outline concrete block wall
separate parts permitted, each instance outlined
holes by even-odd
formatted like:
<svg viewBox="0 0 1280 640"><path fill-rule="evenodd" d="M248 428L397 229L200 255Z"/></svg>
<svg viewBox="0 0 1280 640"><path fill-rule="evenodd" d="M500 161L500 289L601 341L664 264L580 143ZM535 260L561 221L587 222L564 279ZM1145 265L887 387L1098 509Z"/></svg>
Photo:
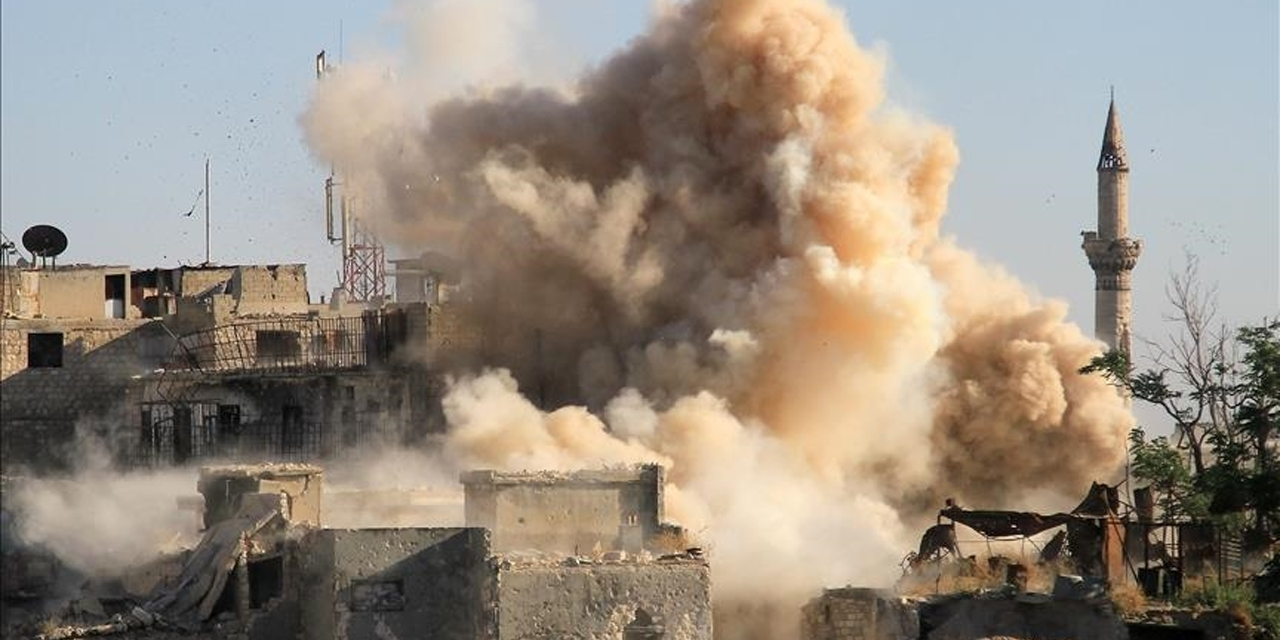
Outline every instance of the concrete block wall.
<svg viewBox="0 0 1280 640"><path fill-rule="evenodd" d="M296 586L301 609L302 636L310 640L371 640L391 637L430 640L469 640L494 637L492 608L488 604L492 590L486 531L479 529L446 528L438 529L327 529L310 532L302 541L299 554L301 575Z"/></svg>
<svg viewBox="0 0 1280 640"><path fill-rule="evenodd" d="M712 633L709 566L700 559L595 564L557 563L500 563L497 578L498 639L553 638L582 638L622 640L657 637L667 640L710 640Z"/></svg>

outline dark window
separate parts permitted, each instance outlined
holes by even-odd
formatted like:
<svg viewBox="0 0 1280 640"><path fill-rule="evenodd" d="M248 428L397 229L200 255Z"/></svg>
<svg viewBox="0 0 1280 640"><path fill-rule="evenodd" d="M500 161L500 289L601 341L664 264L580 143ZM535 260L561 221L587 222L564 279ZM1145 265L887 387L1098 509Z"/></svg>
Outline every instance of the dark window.
<svg viewBox="0 0 1280 640"><path fill-rule="evenodd" d="M303 449L304 431L302 407L294 405L285 405L282 409L281 452L287 454L301 453Z"/></svg>
<svg viewBox="0 0 1280 640"><path fill-rule="evenodd" d="M231 439L239 435L241 430L241 409L239 405L231 404L219 404L217 410L217 421L218 439L221 441L225 439Z"/></svg>
<svg viewBox="0 0 1280 640"><path fill-rule="evenodd" d="M124 318L126 293L125 277L122 273L118 275L109 275L104 277L104 297L106 304L106 318Z"/></svg>
<svg viewBox="0 0 1280 640"><path fill-rule="evenodd" d="M148 460L155 447L155 436L153 422L153 416L151 408L141 408L140 425L141 423L140 450L146 454Z"/></svg>
<svg viewBox="0 0 1280 640"><path fill-rule="evenodd" d="M37 368L58 368L63 366L63 333L31 333L27 334L28 342L28 367Z"/></svg>
<svg viewBox="0 0 1280 640"><path fill-rule="evenodd" d="M285 330L258 330L256 334L257 355L259 359L273 360L296 359L301 356L301 348L298 332Z"/></svg>
<svg viewBox="0 0 1280 640"><path fill-rule="evenodd" d="M192 419L192 409L188 406L175 406L173 410L173 458L175 464L182 464L191 458L193 448Z"/></svg>
<svg viewBox="0 0 1280 640"><path fill-rule="evenodd" d="M404 586L403 580L374 581L370 580L358 580L352 581L350 611L403 611L405 607Z"/></svg>
<svg viewBox="0 0 1280 640"><path fill-rule="evenodd" d="M282 557L277 556L257 561L250 561L248 565L248 575L250 598L250 607L255 609L260 608L271 599L279 597L283 594L284 568Z"/></svg>
<svg viewBox="0 0 1280 640"><path fill-rule="evenodd" d="M149 270L145 271L132 272L132 283L135 288L144 288L142 287L154 288L158 286L158 271L154 270Z"/></svg>

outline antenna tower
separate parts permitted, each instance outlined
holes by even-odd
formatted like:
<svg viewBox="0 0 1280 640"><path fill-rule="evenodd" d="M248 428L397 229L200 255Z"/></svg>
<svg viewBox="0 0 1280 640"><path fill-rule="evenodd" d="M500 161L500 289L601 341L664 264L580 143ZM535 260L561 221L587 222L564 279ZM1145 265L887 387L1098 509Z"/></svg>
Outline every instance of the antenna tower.
<svg viewBox="0 0 1280 640"><path fill-rule="evenodd" d="M338 170L331 167L331 172L325 183L326 236L331 243L340 244L343 263L340 288L344 290L349 300L359 302L383 302L386 294L386 265L384 245L368 228L361 219L354 203L359 201L348 192ZM326 63L324 50L316 56L316 67L317 79L321 81L331 72ZM339 205L335 213L335 202Z"/></svg>

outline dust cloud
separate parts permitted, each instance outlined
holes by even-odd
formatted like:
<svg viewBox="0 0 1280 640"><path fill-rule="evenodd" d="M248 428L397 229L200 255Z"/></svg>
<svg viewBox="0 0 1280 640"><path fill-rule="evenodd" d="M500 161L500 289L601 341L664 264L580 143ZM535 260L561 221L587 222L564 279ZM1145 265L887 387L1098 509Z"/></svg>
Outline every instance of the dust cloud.
<svg viewBox="0 0 1280 640"><path fill-rule="evenodd" d="M22 516L12 523L12 550L28 546L51 553L77 575L90 578L118 577L154 559L158 553L169 553L193 546L199 539L201 520L194 468L177 468L122 472L112 464L111 455L103 442L78 431L74 455L77 462L75 472L67 477L28 477L12 480L16 485L6 488L5 507ZM181 508L184 501L192 507Z"/></svg>
<svg viewBox="0 0 1280 640"><path fill-rule="evenodd" d="M1074 373L1100 346L1066 321L1064 305L1041 299L1000 268L986 263L939 231L959 155L950 131L885 104L882 57L857 45L839 12L818 0L697 0L660 6L645 33L571 82L536 87L480 75L448 93L423 90L456 73L448 55L425 61L410 50L395 74L373 64L348 64L320 83L303 124L316 157L338 168L367 224L409 253L436 249L460 260L467 308L486 336L444 398L450 460L503 468L569 468L639 461L662 461L670 468L669 515L701 536L712 550L718 599L800 598L823 586L888 582L916 524L948 496L983 506L1014 505L1027 496L1061 496L1064 507L1120 461L1130 418L1122 400L1099 379ZM497 4L493 12L469 11L469 24L508 24ZM478 65L487 55L481 43L452 51ZM514 43L498 38L496 59L507 64ZM443 38L455 32L436 22L432 31Z"/></svg>

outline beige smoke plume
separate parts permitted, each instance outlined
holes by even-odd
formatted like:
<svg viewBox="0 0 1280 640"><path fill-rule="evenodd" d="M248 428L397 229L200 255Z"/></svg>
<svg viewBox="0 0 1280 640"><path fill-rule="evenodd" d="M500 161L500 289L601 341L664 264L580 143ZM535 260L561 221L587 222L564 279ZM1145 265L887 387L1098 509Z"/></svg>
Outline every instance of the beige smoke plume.
<svg viewBox="0 0 1280 640"><path fill-rule="evenodd" d="M487 338L476 362L506 369L458 378L445 401L452 455L475 464L511 467L570 467L651 459L670 464L672 514L711 539L719 592L745 596L763 584L775 592L888 579L906 548L904 528L948 495L989 506L1012 504L1029 492L1075 497L1120 460L1129 419L1122 401L1103 383L1074 373L1099 347L1066 322L1062 305L1037 299L1012 278L938 235L959 154L948 130L883 106L882 61L857 46L839 13L817 0L696 0L662 9L646 33L567 89L481 86L415 105L398 83L351 66L321 84L305 123L314 150L348 176L372 225L408 250L441 249L462 260L473 311ZM516 381L546 408L519 396Z"/></svg>

